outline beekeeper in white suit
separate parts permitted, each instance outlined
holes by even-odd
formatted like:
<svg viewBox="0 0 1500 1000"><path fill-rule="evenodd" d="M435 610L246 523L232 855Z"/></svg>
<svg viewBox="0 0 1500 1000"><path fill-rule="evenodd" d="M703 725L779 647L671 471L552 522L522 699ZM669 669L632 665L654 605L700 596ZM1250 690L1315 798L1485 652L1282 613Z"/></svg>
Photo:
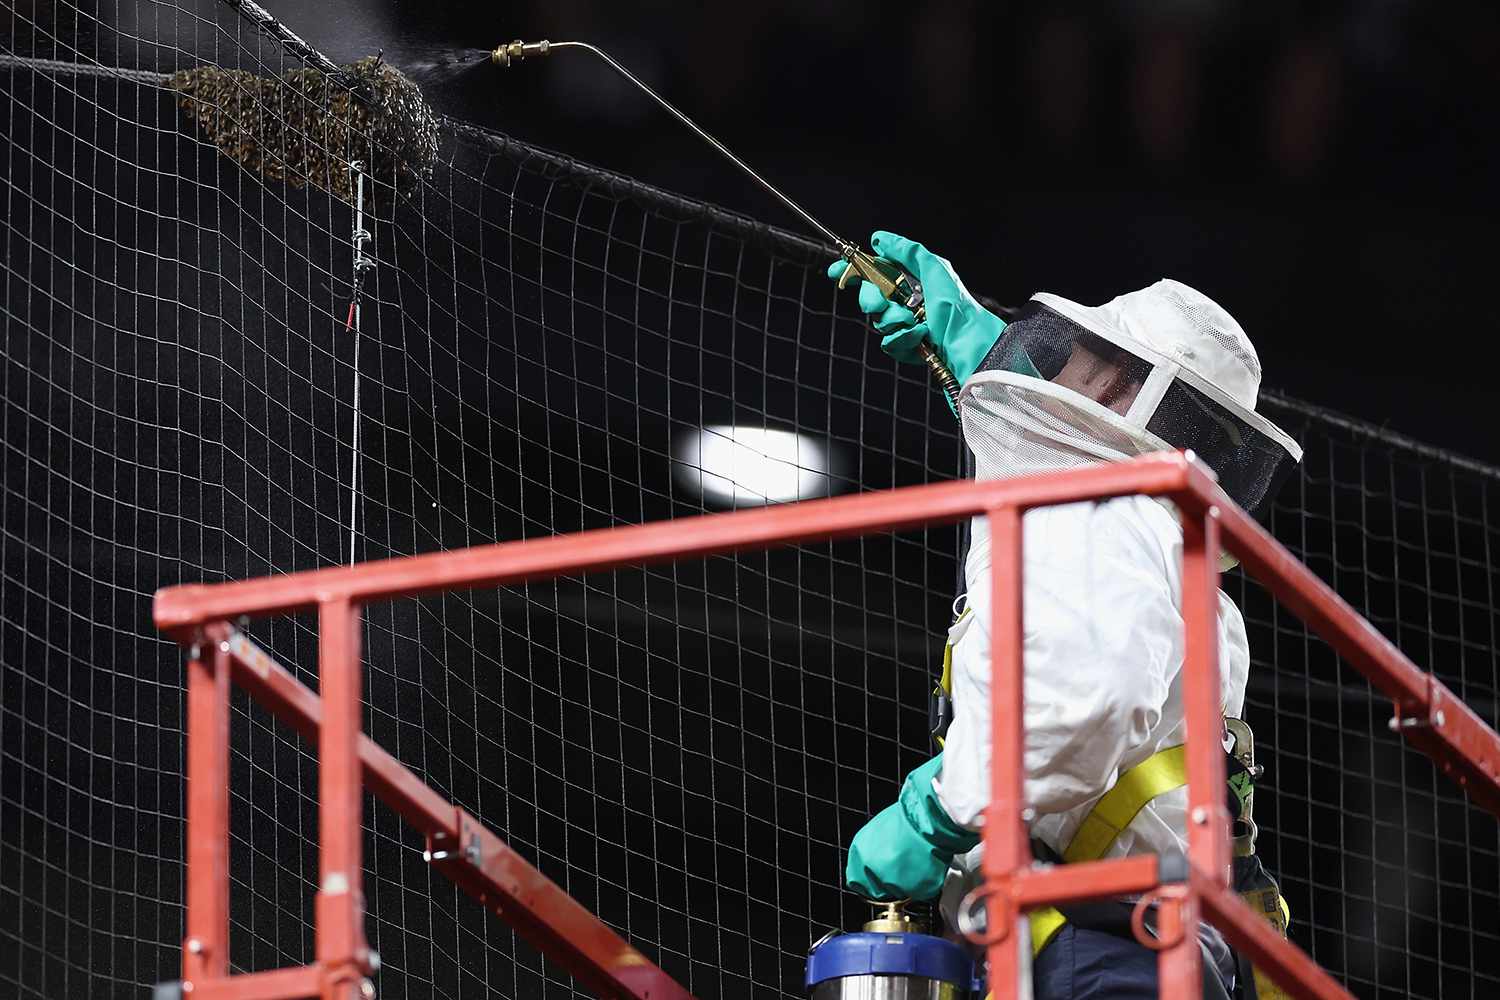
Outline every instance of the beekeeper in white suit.
<svg viewBox="0 0 1500 1000"><path fill-rule="evenodd" d="M903 237L877 231L871 246L921 280L927 302L925 323L863 282L859 302L885 336L881 346L900 360L915 361L918 341L928 337L962 386L957 408L979 478L998 478L1083 466L1168 449L1189 448L1214 469L1228 495L1252 514L1270 501L1283 477L1301 459L1297 443L1255 410L1261 372L1255 350L1235 319L1205 295L1169 278L1092 308L1046 293L1036 295L1008 324L978 305L946 261ZM1061 862L1185 850L1186 791L1181 785L1184 727L1182 697L1181 528L1169 504L1149 498L1128 498L1038 509L1025 514L1023 580L1026 798L1036 850ZM847 872L850 888L875 899L943 897L949 915L977 867L978 830L988 801L990 746L989 532L984 518L975 519L966 567L967 609L951 630L953 718L942 753L910 774L897 801L862 828L851 844ZM1052 910L1032 921L1033 991L1037 999L1156 996L1156 956L1129 936L1127 908L1121 921L1068 919ZM1240 714L1250 664L1244 626L1236 605L1221 591L1218 618L1223 712L1230 718ZM1235 968L1212 930L1205 933L1207 964L1227 992L1235 989ZM845 266L841 260L828 269L836 280ZM1129 822L1111 826L1123 808Z"/></svg>

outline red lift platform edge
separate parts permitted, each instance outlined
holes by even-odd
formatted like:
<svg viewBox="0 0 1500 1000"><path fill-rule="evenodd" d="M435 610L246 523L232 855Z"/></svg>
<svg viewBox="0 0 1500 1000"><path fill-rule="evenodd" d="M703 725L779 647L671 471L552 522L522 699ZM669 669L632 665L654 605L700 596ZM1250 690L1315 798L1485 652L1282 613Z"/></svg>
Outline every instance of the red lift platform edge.
<svg viewBox="0 0 1500 1000"><path fill-rule="evenodd" d="M367 787L426 836L429 861L587 987L604 997L677 1000L690 994L467 813L444 799L361 732L361 608L369 603L443 591L508 585L580 573L921 527L986 514L993 539L993 793L983 830L987 953L995 1000L1013 996L1023 960L1018 923L1026 910L1050 904L1131 893L1159 906L1158 949L1162 997L1196 996L1200 977L1197 924L1206 918L1290 994L1307 1000L1351 997L1337 982L1241 901L1228 886L1230 848L1225 808L1215 614L1220 546L1395 704L1391 728L1429 756L1480 805L1500 817L1500 737L1433 676L1417 667L1216 487L1211 472L1189 453L1160 453L1125 462L1014 479L953 482L485 546L236 582L164 588L154 597L156 626L188 648L186 914L181 995L198 1000L360 997L379 966L364 937L361 874L362 791ZM1172 500L1184 529L1183 596L1190 822L1186 880L1163 883L1154 856L1035 868L1023 819L1021 622L1022 516L1028 508L1140 494ZM228 965L229 685L237 684L284 722L316 742L319 759L320 871L315 913L316 960L308 966L230 975ZM318 695L311 691L231 623L312 609L319 614Z"/></svg>

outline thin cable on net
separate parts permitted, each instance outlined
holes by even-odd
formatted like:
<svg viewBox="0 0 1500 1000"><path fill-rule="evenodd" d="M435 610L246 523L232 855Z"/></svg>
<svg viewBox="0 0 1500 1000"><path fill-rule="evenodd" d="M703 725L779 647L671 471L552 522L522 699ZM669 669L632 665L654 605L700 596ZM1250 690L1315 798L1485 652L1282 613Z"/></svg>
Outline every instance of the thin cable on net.
<svg viewBox="0 0 1500 1000"><path fill-rule="evenodd" d="M147 85L166 86L172 75L150 70L125 68L63 60L28 57L7 53L0 53L0 68L22 68L50 74L84 76L100 78L116 78Z"/></svg>
<svg viewBox="0 0 1500 1000"><path fill-rule="evenodd" d="M355 196L355 210L351 240L353 249L351 298L344 332L353 334L353 364L350 501L349 524L349 561L351 565L356 561L358 532L361 411L361 379L360 358L362 297L367 276L376 266L376 261L366 253L366 246L373 238L373 233L367 228L364 200L366 178L363 161L355 160L348 167L354 176Z"/></svg>

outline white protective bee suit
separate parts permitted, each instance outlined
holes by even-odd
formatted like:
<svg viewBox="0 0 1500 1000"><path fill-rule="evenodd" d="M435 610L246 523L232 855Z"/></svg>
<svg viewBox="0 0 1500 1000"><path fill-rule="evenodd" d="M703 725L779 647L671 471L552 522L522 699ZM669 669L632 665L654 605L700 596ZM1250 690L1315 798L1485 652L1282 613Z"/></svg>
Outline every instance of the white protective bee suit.
<svg viewBox="0 0 1500 1000"><path fill-rule="evenodd" d="M1257 355L1242 329L1221 307L1185 284L1166 279L1095 308L1039 293L1010 325L962 391L958 410L979 478L1007 477L1071 468L1173 448L1190 448L1213 467L1230 496L1252 512L1271 496L1281 477L1301 458L1297 444L1254 410L1261 376ZM1122 773L1164 749L1184 743L1181 529L1171 504L1141 496L1032 510L1025 515L1023 591L1026 803L1035 813L1029 832L1061 856L1086 814ZM952 630L954 715L934 791L953 821L972 830L980 827L990 791L990 537L985 518L975 518L966 568L968 610ZM1186 789L1177 789L1151 801L1105 851L1109 857L1185 850ZM1229 597L1220 591L1218 623L1222 707L1227 716L1240 715L1250 661L1242 616ZM977 879L978 848L956 862L941 899L951 926L958 901ZM1101 352L1133 376L1109 388L1078 367Z"/></svg>

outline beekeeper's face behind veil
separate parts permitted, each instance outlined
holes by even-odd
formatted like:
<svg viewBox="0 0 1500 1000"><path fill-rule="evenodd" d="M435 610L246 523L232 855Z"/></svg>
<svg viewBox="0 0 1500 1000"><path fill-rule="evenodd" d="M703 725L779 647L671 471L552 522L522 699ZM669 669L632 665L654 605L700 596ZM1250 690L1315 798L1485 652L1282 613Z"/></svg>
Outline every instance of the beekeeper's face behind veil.
<svg viewBox="0 0 1500 1000"><path fill-rule="evenodd" d="M1124 458L1159 450L1191 449L1217 473L1221 487L1251 514L1261 513L1290 469L1300 460L1301 450L1289 436L1255 411L1260 379L1259 361L1246 335L1229 314L1206 296L1178 282L1166 278L1145 289L1125 294L1100 307L1086 307L1049 293L1038 293L1009 325L963 390L959 406L966 440L975 454L979 478L1004 477Z"/></svg>

